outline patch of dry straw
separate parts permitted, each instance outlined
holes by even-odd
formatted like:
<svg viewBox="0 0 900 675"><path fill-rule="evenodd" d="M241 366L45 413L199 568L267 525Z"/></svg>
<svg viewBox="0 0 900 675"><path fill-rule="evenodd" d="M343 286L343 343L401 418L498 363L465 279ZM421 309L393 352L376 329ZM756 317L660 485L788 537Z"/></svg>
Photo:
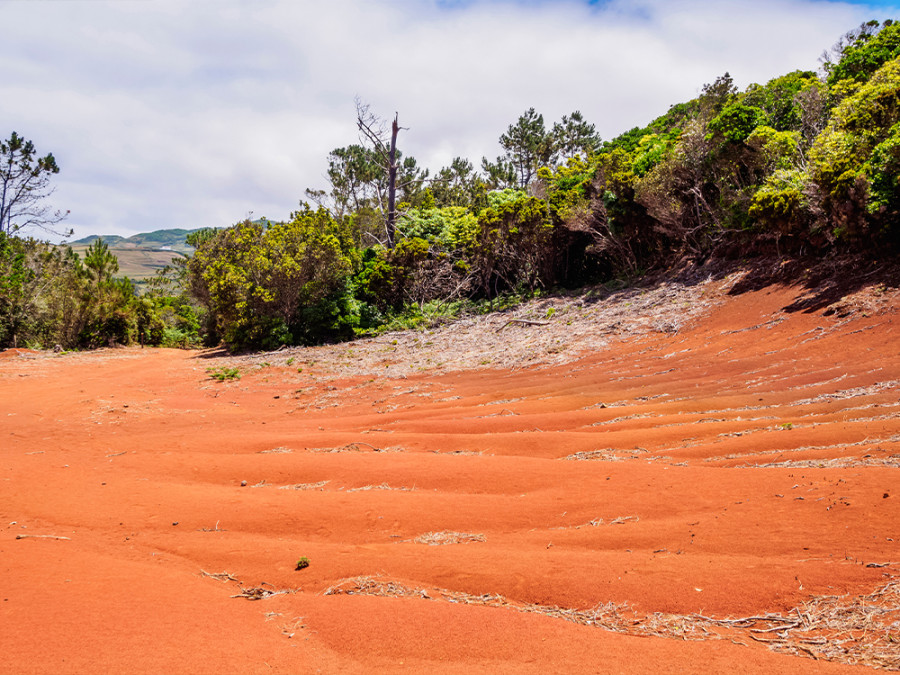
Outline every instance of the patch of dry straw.
<svg viewBox="0 0 900 675"><path fill-rule="evenodd" d="M683 615L659 613L640 615L625 603L608 603L584 610L511 601L498 594L476 595L442 589L413 588L396 581L368 576L361 576L342 580L324 591L325 595L361 595L415 598L505 608L521 612L539 614L624 634L693 640L718 639L748 645L747 639L765 644L774 651L841 663L862 665L889 670L900 670L900 582L893 579L866 595L812 597L801 606L783 614L772 613L738 618L718 618L699 615Z"/></svg>
<svg viewBox="0 0 900 675"><path fill-rule="evenodd" d="M478 534L449 531L441 531L437 532L429 532L418 536L411 541L415 543L430 545L443 545L458 544L476 542L484 542L486 537L482 534Z"/></svg>

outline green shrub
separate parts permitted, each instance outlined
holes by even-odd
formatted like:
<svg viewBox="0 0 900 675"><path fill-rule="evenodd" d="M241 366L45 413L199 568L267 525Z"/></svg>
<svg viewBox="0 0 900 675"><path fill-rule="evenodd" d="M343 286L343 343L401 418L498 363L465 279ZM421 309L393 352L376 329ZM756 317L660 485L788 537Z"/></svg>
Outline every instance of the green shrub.
<svg viewBox="0 0 900 675"><path fill-rule="evenodd" d="M808 203L804 192L806 184L805 175L798 170L776 170L753 196L748 212L749 216L765 227L786 233L802 226L807 219Z"/></svg>
<svg viewBox="0 0 900 675"><path fill-rule="evenodd" d="M241 376L238 368L219 367L215 369L211 368L206 370L211 378L222 382L228 380L240 379Z"/></svg>
<svg viewBox="0 0 900 675"><path fill-rule="evenodd" d="M194 346L196 338L177 328L164 328L162 339L159 344L164 347L185 349Z"/></svg>

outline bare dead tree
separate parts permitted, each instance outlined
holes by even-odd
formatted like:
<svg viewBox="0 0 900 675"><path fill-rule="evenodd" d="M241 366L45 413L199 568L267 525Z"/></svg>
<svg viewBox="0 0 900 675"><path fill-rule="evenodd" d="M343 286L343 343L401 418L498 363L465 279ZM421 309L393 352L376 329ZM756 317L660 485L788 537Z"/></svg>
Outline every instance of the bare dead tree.
<svg viewBox="0 0 900 675"><path fill-rule="evenodd" d="M388 176L387 204L386 213L386 231L388 248L393 248L395 243L395 234L397 215L396 203L397 179L399 165L397 147L397 137L401 129L399 125L397 112L391 124L389 137L385 122L371 112L368 104L363 104L358 97L356 101L357 115L357 125L361 135L361 140L372 145L381 158L383 167Z"/></svg>

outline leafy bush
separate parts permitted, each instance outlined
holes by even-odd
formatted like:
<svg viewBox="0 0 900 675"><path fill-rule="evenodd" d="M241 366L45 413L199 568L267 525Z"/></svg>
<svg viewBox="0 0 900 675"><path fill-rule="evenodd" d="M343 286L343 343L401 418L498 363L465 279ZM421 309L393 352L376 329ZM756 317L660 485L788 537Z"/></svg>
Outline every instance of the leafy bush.
<svg viewBox="0 0 900 675"><path fill-rule="evenodd" d="M900 24L889 20L884 22L883 28L877 21L871 21L846 35L844 39L845 44L838 47L839 57L838 63L826 62L825 66L828 73L827 82L832 88L842 81L865 82L886 63L900 55Z"/></svg>
<svg viewBox="0 0 900 675"><path fill-rule="evenodd" d="M752 106L762 111L765 116L764 124L778 131L797 130L802 123L803 114L801 93L810 88L820 86L818 78L813 71L795 71L786 75L772 79L764 85L751 84L741 98L741 103L746 106Z"/></svg>
<svg viewBox="0 0 900 675"><path fill-rule="evenodd" d="M547 203L540 199L512 189L488 194L490 206L481 211L478 218L479 230L472 262L481 293L493 298L502 291L512 291L520 288L533 290L547 282L552 262L552 251L549 246L552 229Z"/></svg>
<svg viewBox="0 0 900 675"><path fill-rule="evenodd" d="M333 325L329 307L345 286L352 269L355 252L349 232L323 209L315 211L308 207L296 213L290 222L270 224L265 228L261 223L246 221L220 232L202 244L188 264L188 273L193 293L208 309L215 322L215 330L232 347L270 347L293 342L300 336L306 341L315 331L316 325Z"/></svg>
<svg viewBox="0 0 900 675"><path fill-rule="evenodd" d="M769 126L759 126L754 129L746 139L746 143L752 148L759 153L765 170L770 171L790 169L796 167L801 161L800 145L801 139L799 132L795 131L779 131Z"/></svg>
<svg viewBox="0 0 900 675"><path fill-rule="evenodd" d="M781 169L776 171L754 195L748 213L762 226L779 232L786 233L800 229L808 222L809 206L805 192L807 188L806 177L801 171L790 169Z"/></svg>
<svg viewBox="0 0 900 675"><path fill-rule="evenodd" d="M867 207L870 213L878 216L888 226L898 230L898 216L900 216L900 123L896 123L890 130L886 138L874 148L862 171L870 178L870 201Z"/></svg>
<svg viewBox="0 0 900 675"><path fill-rule="evenodd" d="M158 344L163 347L184 349L192 347L196 345L196 338L185 332L177 328L164 328L162 337Z"/></svg>
<svg viewBox="0 0 900 675"><path fill-rule="evenodd" d="M845 99L834 109L829 125L818 137L809 152L810 174L822 193L825 211L837 236L859 241L868 235L869 214L893 203L896 196L896 126L900 121L900 59L894 59L883 66L853 94Z"/></svg>
<svg viewBox="0 0 900 675"><path fill-rule="evenodd" d="M719 114L709 122L707 127L711 134L716 134L733 143L743 143L757 127L765 124L767 120L765 113L759 108L738 103L734 103L725 107Z"/></svg>

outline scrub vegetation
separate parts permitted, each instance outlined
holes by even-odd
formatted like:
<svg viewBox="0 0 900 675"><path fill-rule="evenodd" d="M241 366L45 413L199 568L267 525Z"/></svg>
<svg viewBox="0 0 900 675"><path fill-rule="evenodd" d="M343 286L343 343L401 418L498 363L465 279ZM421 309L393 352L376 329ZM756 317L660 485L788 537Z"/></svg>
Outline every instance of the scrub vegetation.
<svg viewBox="0 0 900 675"><path fill-rule="evenodd" d="M466 312L489 311L555 288L571 288L633 277L688 260L773 254L819 258L854 252L880 261L896 255L900 226L900 24L871 21L844 35L824 56L819 71L795 71L740 91L727 73L703 87L698 98L674 105L659 118L605 142L577 110L549 126L538 112L529 108L498 139L504 154L476 165L461 156L433 174L398 149L398 119L386 123L358 102L359 143L336 149L327 157L328 189L307 191L299 209L284 222L246 220L224 229L203 229L187 235L194 254L159 272L141 295L127 278L117 278L118 262L98 238L83 255L20 234L30 227L56 227L62 217L42 210L49 176L59 171L52 154L38 160L31 145L15 134L0 147L0 346L88 348L114 343L180 346L225 344L232 349L264 349L329 342L437 321Z"/></svg>

